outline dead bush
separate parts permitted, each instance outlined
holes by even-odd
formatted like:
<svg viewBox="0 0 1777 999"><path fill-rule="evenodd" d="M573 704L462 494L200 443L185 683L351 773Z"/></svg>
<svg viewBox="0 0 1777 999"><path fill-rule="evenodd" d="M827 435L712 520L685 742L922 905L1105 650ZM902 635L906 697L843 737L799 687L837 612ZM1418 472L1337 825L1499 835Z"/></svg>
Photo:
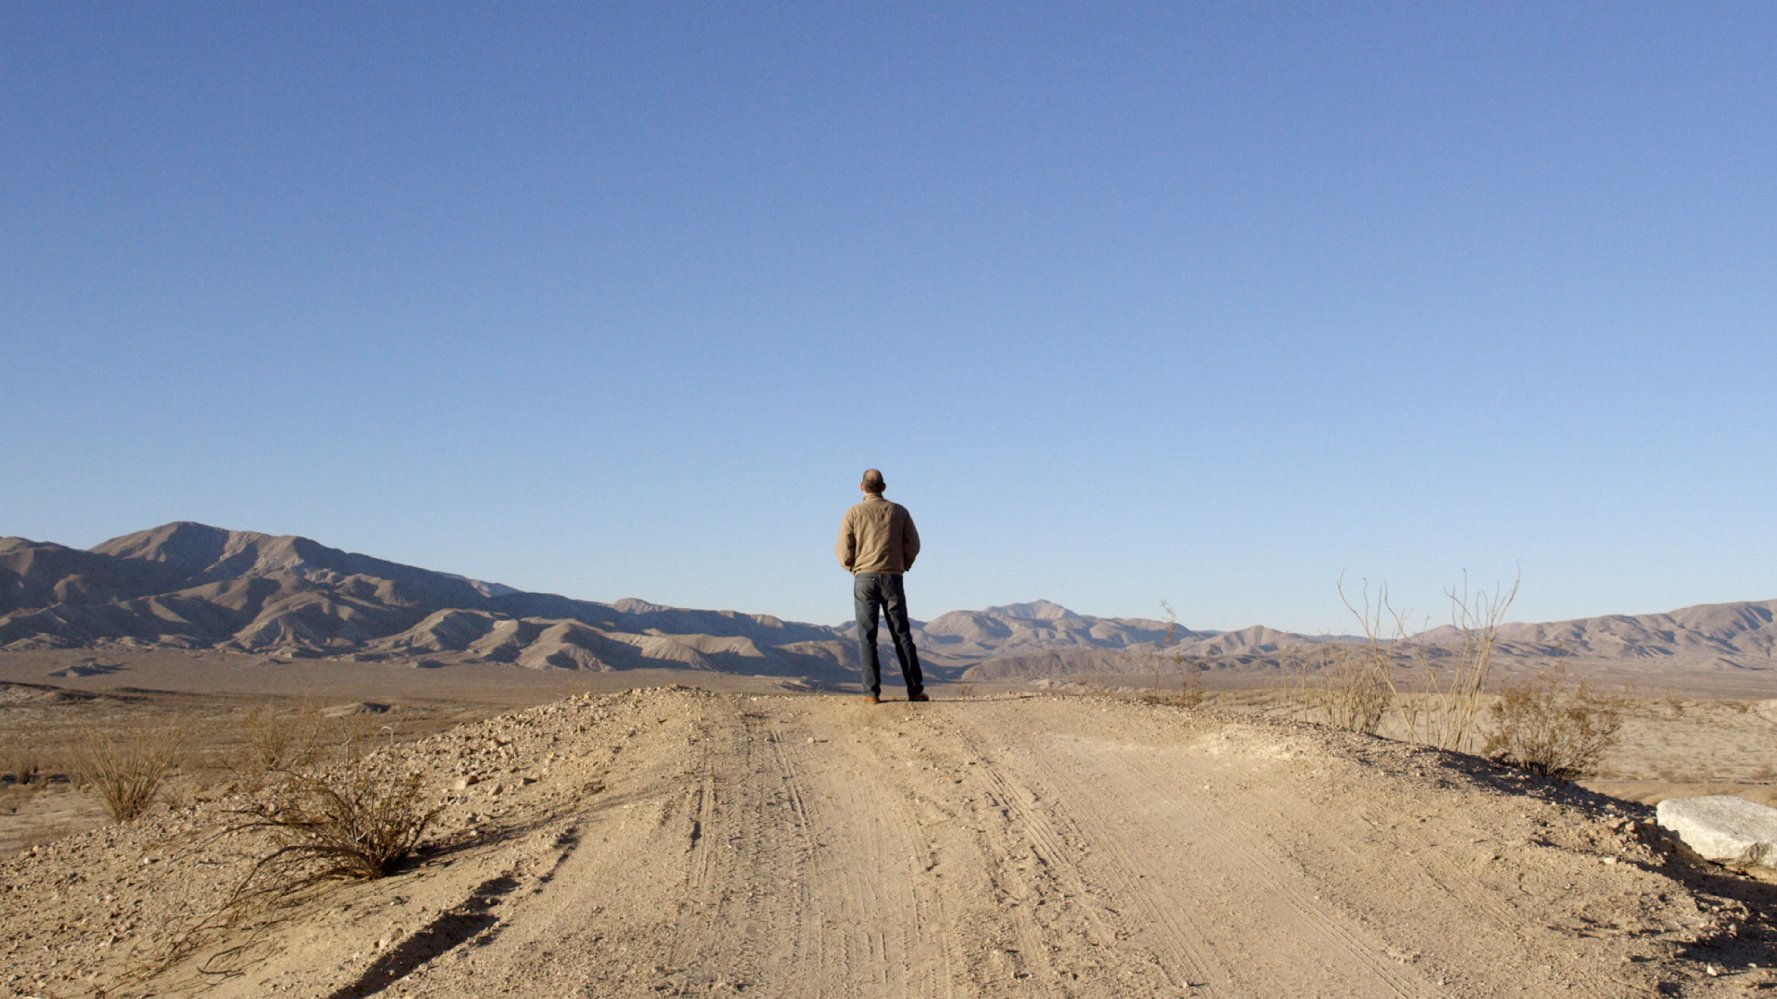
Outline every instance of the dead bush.
<svg viewBox="0 0 1777 999"><path fill-rule="evenodd" d="M324 720L315 705L306 702L295 712L280 713L270 703L249 708L242 718L242 728L253 763L261 769L267 771L305 767L313 762L319 750Z"/></svg>
<svg viewBox="0 0 1777 999"><path fill-rule="evenodd" d="M1179 634L1180 629L1175 611L1168 601L1163 600L1160 604L1166 614L1166 626L1163 636L1156 644L1154 652L1154 668L1155 672L1153 692L1157 698L1160 694L1162 683L1162 675L1168 665L1177 668L1182 664L1182 657L1173 646Z"/></svg>
<svg viewBox="0 0 1777 999"><path fill-rule="evenodd" d="M1208 697L1204 677L1204 667L1194 663L1183 663L1184 668L1180 676L1180 680L1174 703L1181 707L1192 708L1200 706Z"/></svg>
<svg viewBox="0 0 1777 999"><path fill-rule="evenodd" d="M1430 670L1431 686L1443 709L1433 745L1446 749L1462 749L1475 731L1483 699L1482 691L1489 673L1500 627L1519 590L1519 581L1515 578L1509 588L1497 585L1492 593L1477 591L1471 594L1465 573L1461 590L1451 587L1445 591L1451 605L1451 622L1458 635L1448 664L1442 671ZM1442 683L1435 679L1440 671L1446 677Z"/></svg>
<svg viewBox="0 0 1777 999"><path fill-rule="evenodd" d="M1387 686L1391 704L1402 691L1395 674L1403 669L1411 684L1429 692L1429 704L1415 707L1406 721L1408 738L1443 749L1464 750L1475 736L1498 633L1519 588L1519 581L1487 591L1470 591L1465 572L1462 585L1444 590L1450 605L1450 626L1440 634L1411 626L1412 612L1394 607L1384 584L1373 593L1366 583L1358 603L1346 594L1342 579L1337 590L1348 611L1356 618L1363 632L1363 650L1359 655L1369 675L1353 682L1358 688L1357 700L1367 708L1362 692L1379 680Z"/></svg>
<svg viewBox="0 0 1777 999"><path fill-rule="evenodd" d="M1166 624L1164 634L1156 644L1153 652L1154 682L1152 690L1142 695L1141 699L1147 703L1172 705L1190 708L1198 706L1206 699L1201 665L1190 662L1176 644L1183 630L1178 623L1175 610L1168 601L1161 601L1160 605L1165 612ZM1169 671L1179 673L1179 682L1175 692L1165 693L1163 675Z"/></svg>
<svg viewBox="0 0 1777 999"><path fill-rule="evenodd" d="M206 975L237 975L244 956L299 907L321 900L328 884L387 877L418 853L441 808L426 806L421 775L396 765L390 752L366 752L371 738L342 723L343 743L317 735L308 758L318 760L302 769L283 767L260 773L248 790L249 804L232 810L214 836L244 842L249 868L217 904L174 934L157 966L162 970L202 949L223 933L234 933L243 941L212 954L198 966ZM387 748L393 748L394 734L390 727Z"/></svg>
<svg viewBox="0 0 1777 999"><path fill-rule="evenodd" d="M114 734L94 727L83 728L71 752L71 772L75 782L96 791L114 822L128 822L147 809L169 776L178 768L183 752L183 733L175 729L132 726Z"/></svg>
<svg viewBox="0 0 1777 999"><path fill-rule="evenodd" d="M422 780L418 774L389 775L370 758L354 757L327 770L307 773L283 772L286 780L262 793L261 800L237 813L236 830L260 830L270 834L273 850L259 858L236 894L239 899L293 895L331 880L369 880L386 876L415 854L439 809L424 806Z"/></svg>
<svg viewBox="0 0 1777 999"><path fill-rule="evenodd" d="M1569 682L1564 668L1557 667L1534 677L1505 684L1489 713L1495 729L1488 735L1483 752L1508 764L1537 774L1571 780L1593 771L1601 755L1614 744L1621 724L1622 700L1594 692L1589 681Z"/></svg>
<svg viewBox="0 0 1777 999"><path fill-rule="evenodd" d="M22 786L39 783L47 779L49 774L41 752L30 746L22 744L9 744L0 749L0 778L15 785Z"/></svg>
<svg viewBox="0 0 1777 999"><path fill-rule="evenodd" d="M1386 654L1373 645L1358 650L1345 649L1336 651L1318 672L1315 684L1307 689L1310 702L1325 722L1334 726L1365 734L1375 734L1396 696L1390 673L1391 663Z"/></svg>

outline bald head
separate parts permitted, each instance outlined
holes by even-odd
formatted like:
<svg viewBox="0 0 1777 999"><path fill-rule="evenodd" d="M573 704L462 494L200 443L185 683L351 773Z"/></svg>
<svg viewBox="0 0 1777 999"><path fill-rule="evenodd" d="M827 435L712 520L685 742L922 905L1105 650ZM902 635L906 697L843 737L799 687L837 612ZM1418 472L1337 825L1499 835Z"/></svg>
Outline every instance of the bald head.
<svg viewBox="0 0 1777 999"><path fill-rule="evenodd" d="M885 490L886 483L880 470L871 468L864 471L860 485L860 489L866 493L879 494Z"/></svg>

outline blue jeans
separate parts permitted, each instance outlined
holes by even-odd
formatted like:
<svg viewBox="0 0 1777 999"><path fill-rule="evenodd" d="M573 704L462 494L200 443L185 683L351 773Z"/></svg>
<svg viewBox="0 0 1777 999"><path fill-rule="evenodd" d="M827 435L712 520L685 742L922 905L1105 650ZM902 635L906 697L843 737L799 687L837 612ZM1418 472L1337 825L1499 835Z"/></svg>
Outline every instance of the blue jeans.
<svg viewBox="0 0 1777 999"><path fill-rule="evenodd" d="M854 602L858 629L859 651L865 689L872 694L880 694L880 670L877 646L879 609L887 617L890 633L909 696L923 693L923 678L908 619L902 575L898 573L861 573L854 576Z"/></svg>

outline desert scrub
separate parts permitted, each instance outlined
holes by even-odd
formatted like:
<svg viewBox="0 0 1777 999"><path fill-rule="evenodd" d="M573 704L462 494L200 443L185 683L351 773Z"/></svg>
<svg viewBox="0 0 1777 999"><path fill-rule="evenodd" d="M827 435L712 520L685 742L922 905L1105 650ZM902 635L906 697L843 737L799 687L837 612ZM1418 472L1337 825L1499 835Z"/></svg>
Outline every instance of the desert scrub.
<svg viewBox="0 0 1777 999"><path fill-rule="evenodd" d="M1518 579L1489 591L1471 591L1465 572L1462 585L1444 590L1450 606L1450 624L1437 632L1410 626L1411 613L1392 605L1385 584L1373 596L1367 583L1361 591L1361 604L1347 595L1341 579L1338 588L1340 598L1362 629L1363 643L1359 659L1367 669L1357 671L1355 699L1362 705L1365 685L1386 684L1390 705L1402 694L1395 674L1402 671L1430 696L1424 709L1415 708L1405 720L1408 738L1444 750L1463 750L1475 738L1500 627L1520 588Z"/></svg>
<svg viewBox="0 0 1777 999"><path fill-rule="evenodd" d="M1163 635L1157 642L1153 650L1154 681L1152 690L1141 697L1147 703L1192 707L1200 705L1205 698L1200 665L1186 662L1186 656L1176 645L1183 630L1177 620L1176 612L1168 601L1161 601L1160 605L1164 612L1166 625ZM1177 672L1180 678L1176 691L1171 694L1165 693L1163 675L1168 672Z"/></svg>
<svg viewBox="0 0 1777 999"><path fill-rule="evenodd" d="M42 782L48 778L48 772L41 752L19 740L7 743L0 751L0 779L18 786L24 786Z"/></svg>
<svg viewBox="0 0 1777 999"><path fill-rule="evenodd" d="M258 801L236 812L235 831L262 831L269 835L272 849L259 857L235 894L237 901L289 896L332 880L373 880L392 873L406 860L416 855L439 809L425 807L422 778L416 773L392 773L375 758L355 755L334 767L310 772L282 771L283 781L262 792Z"/></svg>
<svg viewBox="0 0 1777 999"><path fill-rule="evenodd" d="M118 823L130 821L147 809L168 779L178 767L183 755L184 735L178 729L131 725L115 733L92 727L83 728L71 752L70 767L74 782L97 793L108 814Z"/></svg>
<svg viewBox="0 0 1777 999"><path fill-rule="evenodd" d="M25 802L33 793L33 789L18 785L0 788L0 816L12 816L17 814Z"/></svg>
<svg viewBox="0 0 1777 999"><path fill-rule="evenodd" d="M1622 700L1595 692L1588 681L1569 682L1564 668L1554 668L1539 675L1504 685L1489 713L1495 729L1488 735L1483 753L1508 764L1538 774L1571 780L1593 771L1603 753L1614 744L1621 725Z"/></svg>
<svg viewBox="0 0 1777 999"><path fill-rule="evenodd" d="M1181 707L1192 708L1200 706L1208 697L1203 676L1207 667L1196 663L1182 663L1182 669L1174 703Z"/></svg>
<svg viewBox="0 0 1777 999"><path fill-rule="evenodd" d="M320 739L309 758L338 754L332 764L267 770L234 800L246 803L228 810L211 840L234 840L247 869L216 904L176 931L152 971L157 975L206 946L225 932L241 932L247 941L213 954L198 965L206 975L237 975L239 961L260 934L279 924L291 911L324 898L324 888L341 882L378 879L394 873L419 852L440 807L426 807L421 774L399 767L390 753L364 753L365 740L351 738L332 752Z"/></svg>
<svg viewBox="0 0 1777 999"><path fill-rule="evenodd" d="M1310 704L1327 724L1363 734L1375 734L1397 695L1391 676L1391 662L1386 652L1376 645L1366 645L1360 650L1342 649L1334 651L1318 672L1315 684L1306 690Z"/></svg>
<svg viewBox="0 0 1777 999"><path fill-rule="evenodd" d="M269 703L249 708L242 717L242 727L249 758L259 769L266 771L307 766L314 761L319 751L323 725L321 713L314 704L305 702L297 711L281 714Z"/></svg>

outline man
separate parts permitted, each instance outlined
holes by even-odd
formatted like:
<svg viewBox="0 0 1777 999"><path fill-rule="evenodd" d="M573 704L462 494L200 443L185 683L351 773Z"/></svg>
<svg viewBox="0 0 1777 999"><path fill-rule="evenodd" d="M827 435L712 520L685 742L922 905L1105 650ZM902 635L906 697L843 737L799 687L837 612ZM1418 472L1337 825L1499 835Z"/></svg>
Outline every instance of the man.
<svg viewBox="0 0 1777 999"><path fill-rule="evenodd" d="M881 496L887 485L879 469L866 469L859 487L866 497L849 509L843 517L836 552L843 567L854 574L854 599L863 679L869 702L880 703L880 672L877 647L879 610L885 614L911 702L928 701L907 614L902 574L911 568L921 545L909 511Z"/></svg>

